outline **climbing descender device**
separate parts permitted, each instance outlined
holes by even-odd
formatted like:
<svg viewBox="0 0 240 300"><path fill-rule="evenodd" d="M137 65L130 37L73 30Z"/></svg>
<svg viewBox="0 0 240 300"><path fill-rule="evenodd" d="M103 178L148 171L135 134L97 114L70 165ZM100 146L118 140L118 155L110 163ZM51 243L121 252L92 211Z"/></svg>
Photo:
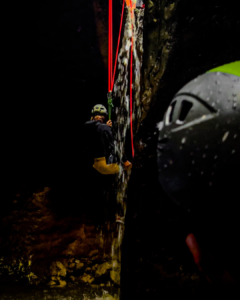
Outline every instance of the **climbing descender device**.
<svg viewBox="0 0 240 300"><path fill-rule="evenodd" d="M111 91L107 93L108 102L108 106L109 120L111 120L111 111L114 106L113 104L112 95L112 91Z"/></svg>

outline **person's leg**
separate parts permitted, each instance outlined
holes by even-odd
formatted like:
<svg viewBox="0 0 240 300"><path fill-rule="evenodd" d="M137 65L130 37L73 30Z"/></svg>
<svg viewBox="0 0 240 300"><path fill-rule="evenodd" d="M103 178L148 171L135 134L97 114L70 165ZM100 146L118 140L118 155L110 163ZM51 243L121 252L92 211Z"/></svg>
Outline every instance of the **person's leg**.
<svg viewBox="0 0 240 300"><path fill-rule="evenodd" d="M104 204L104 182L105 176L101 174L93 168L92 167L90 180L91 182L89 192L89 199L85 199L88 201L89 205L89 213L92 217L95 226L101 225L102 221L102 217Z"/></svg>

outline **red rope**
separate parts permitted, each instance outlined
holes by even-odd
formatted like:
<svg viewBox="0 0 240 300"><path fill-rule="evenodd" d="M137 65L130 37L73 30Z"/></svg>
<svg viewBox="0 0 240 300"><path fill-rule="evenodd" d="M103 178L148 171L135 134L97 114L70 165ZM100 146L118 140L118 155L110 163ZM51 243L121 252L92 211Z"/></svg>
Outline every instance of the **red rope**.
<svg viewBox="0 0 240 300"><path fill-rule="evenodd" d="M108 33L108 91L110 91L111 85L111 48L112 40L111 36L112 32L112 17L111 19L112 8L111 3L112 5L112 0L109 0L109 4L108 17L109 28Z"/></svg>
<svg viewBox="0 0 240 300"><path fill-rule="evenodd" d="M133 158L134 156L134 149L133 136L132 119L132 74L133 56L133 13L132 0L130 0L131 17L132 23L132 30L131 47L130 65L130 124L131 138L132 156Z"/></svg>
<svg viewBox="0 0 240 300"><path fill-rule="evenodd" d="M110 87L111 89L112 81L112 44L113 46L112 41L113 34L112 31L112 26L113 28L112 23L112 0L110 0L111 7L110 12L111 16L110 14L110 18L111 28L110 26L111 32L111 36L110 51L110 71L111 69L110 74L111 77L110 78Z"/></svg>
<svg viewBox="0 0 240 300"><path fill-rule="evenodd" d="M110 1L109 3L108 19L108 28L109 26L108 35L108 92L110 89Z"/></svg>
<svg viewBox="0 0 240 300"><path fill-rule="evenodd" d="M122 23L123 19L124 9L125 0L123 0L122 8L122 12L121 17L120 26L118 40L116 55L115 59L114 70L112 80L111 90L113 90L114 81L116 68L118 55L119 48L121 35Z"/></svg>
<svg viewBox="0 0 240 300"><path fill-rule="evenodd" d="M119 32L117 49L116 54L113 75L112 72L112 0L109 0L109 21L108 42L108 92L112 91L114 83L114 79L115 75L117 60L119 48L121 33L122 23L124 10L124 6L125 0L123 0L122 12L120 24L120 28ZM134 157L134 149L133 138L132 117L132 76L133 54L133 11L132 0L130 0L131 17L132 21L132 34L131 43L130 64L130 121L131 141L132 153L132 157Z"/></svg>

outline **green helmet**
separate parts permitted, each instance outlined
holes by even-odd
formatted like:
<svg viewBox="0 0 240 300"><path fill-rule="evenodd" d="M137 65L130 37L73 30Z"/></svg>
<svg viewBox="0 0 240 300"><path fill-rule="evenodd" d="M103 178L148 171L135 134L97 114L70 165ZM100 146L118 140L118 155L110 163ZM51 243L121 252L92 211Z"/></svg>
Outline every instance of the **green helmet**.
<svg viewBox="0 0 240 300"><path fill-rule="evenodd" d="M92 109L91 114L92 116L99 115L107 115L107 110L102 104L99 104L95 105Z"/></svg>

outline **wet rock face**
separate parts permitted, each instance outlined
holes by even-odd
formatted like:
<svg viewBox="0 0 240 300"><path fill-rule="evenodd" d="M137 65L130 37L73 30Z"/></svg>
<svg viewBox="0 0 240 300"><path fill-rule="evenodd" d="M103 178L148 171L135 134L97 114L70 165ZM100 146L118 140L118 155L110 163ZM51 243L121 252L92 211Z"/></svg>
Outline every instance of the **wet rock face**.
<svg viewBox="0 0 240 300"><path fill-rule="evenodd" d="M168 61L169 60L173 44L173 36L177 24L176 13L178 1L170 1L166 0L160 1L153 1L149 0L146 4L146 16L144 26L144 55L142 89L142 97L141 101L143 113L142 118L138 121L140 122L145 119L151 104L153 98L159 88L159 84L162 77L165 72Z"/></svg>
<svg viewBox="0 0 240 300"><path fill-rule="evenodd" d="M115 300L119 299L119 290L115 287L103 287L95 285L94 284L90 285L83 284L83 285L73 288L67 288L62 289L45 287L45 289L35 289L31 287L26 288L20 287L15 287L13 292L13 288L6 287L1 290L1 300L8 300L12 299L25 300L33 300L31 299L38 300L46 299L59 300Z"/></svg>

